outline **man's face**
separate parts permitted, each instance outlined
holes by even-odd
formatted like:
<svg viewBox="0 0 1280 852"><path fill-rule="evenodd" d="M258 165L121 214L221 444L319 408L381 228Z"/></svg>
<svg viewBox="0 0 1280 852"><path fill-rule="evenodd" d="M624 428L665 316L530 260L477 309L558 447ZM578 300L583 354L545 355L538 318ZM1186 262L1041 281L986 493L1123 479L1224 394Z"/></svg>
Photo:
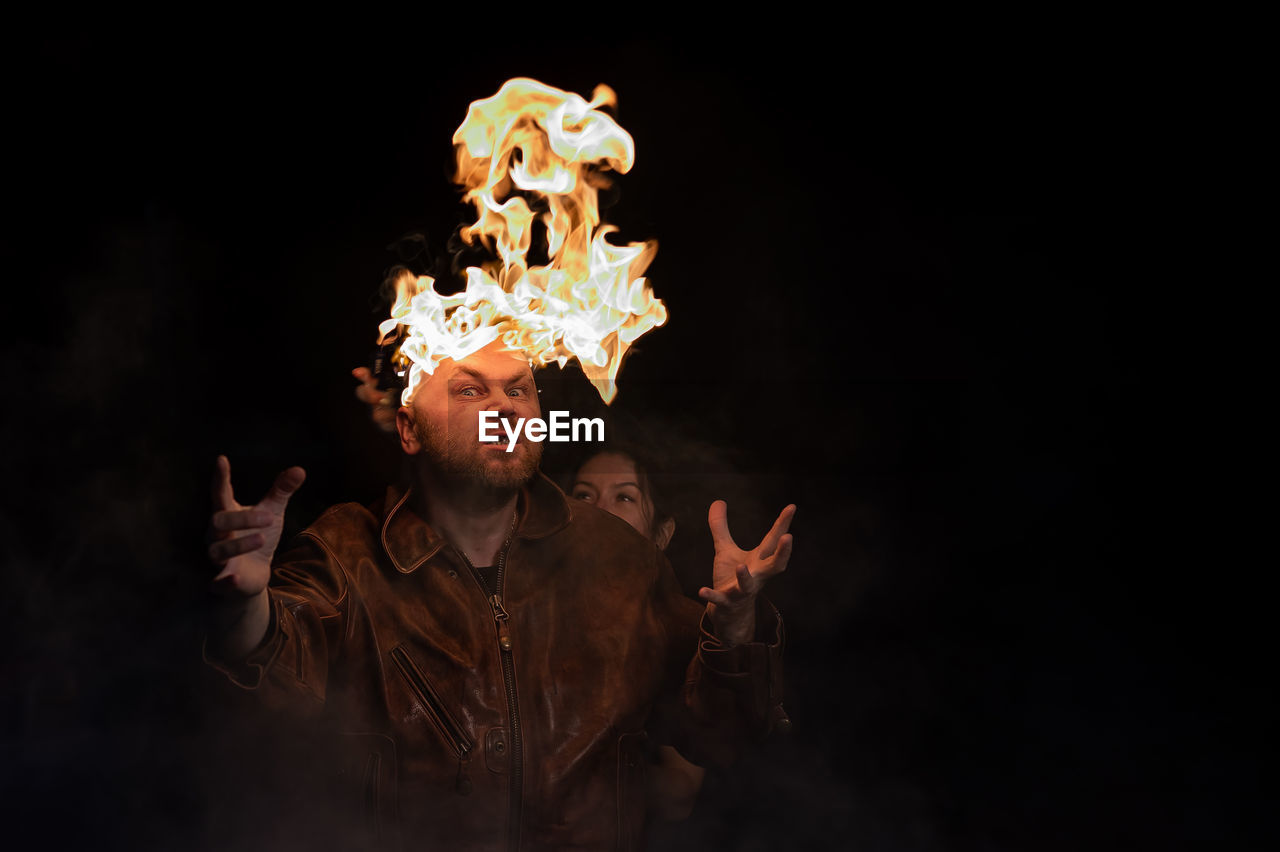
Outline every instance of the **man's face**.
<svg viewBox="0 0 1280 852"><path fill-rule="evenodd" d="M505 428L489 429L501 435L501 441L484 443L479 440L479 414L484 411L496 411L502 421L509 421L512 429L520 418L527 420L541 415L532 372L527 361L517 353L503 348L500 340L460 361L445 358L417 390L410 409L402 408L396 417L403 450L410 455L422 454L426 464L449 481L504 490L518 488L534 477L543 451L540 443L521 439L509 453Z"/></svg>

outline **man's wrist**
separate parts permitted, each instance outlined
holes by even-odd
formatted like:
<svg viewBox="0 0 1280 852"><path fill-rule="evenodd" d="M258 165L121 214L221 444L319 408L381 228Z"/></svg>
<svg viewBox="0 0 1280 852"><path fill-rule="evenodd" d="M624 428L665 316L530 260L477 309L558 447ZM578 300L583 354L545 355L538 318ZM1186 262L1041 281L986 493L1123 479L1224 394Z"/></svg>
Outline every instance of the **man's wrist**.
<svg viewBox="0 0 1280 852"><path fill-rule="evenodd" d="M268 590L264 589L259 593L248 598L219 598L210 610L208 641L210 651L219 658L232 662L246 658L261 644L266 635L270 620L270 599Z"/></svg>
<svg viewBox="0 0 1280 852"><path fill-rule="evenodd" d="M711 603L707 604L707 615L717 638L724 647L728 648L753 641L755 632L755 601L753 599L739 607L729 608Z"/></svg>

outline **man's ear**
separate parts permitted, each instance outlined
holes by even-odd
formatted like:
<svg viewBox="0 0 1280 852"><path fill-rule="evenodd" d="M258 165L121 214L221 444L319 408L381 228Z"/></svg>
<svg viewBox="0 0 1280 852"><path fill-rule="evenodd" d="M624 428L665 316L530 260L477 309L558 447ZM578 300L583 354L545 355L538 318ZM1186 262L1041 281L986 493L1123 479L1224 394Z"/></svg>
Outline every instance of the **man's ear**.
<svg viewBox="0 0 1280 852"><path fill-rule="evenodd" d="M670 542L675 530L676 525L673 518L668 517L659 524L655 533L654 542L659 550L665 550Z"/></svg>
<svg viewBox="0 0 1280 852"><path fill-rule="evenodd" d="M413 415L410 409L402 406L397 411L395 417L395 428L399 436L402 449L407 455L414 455L421 451L422 446L415 433Z"/></svg>

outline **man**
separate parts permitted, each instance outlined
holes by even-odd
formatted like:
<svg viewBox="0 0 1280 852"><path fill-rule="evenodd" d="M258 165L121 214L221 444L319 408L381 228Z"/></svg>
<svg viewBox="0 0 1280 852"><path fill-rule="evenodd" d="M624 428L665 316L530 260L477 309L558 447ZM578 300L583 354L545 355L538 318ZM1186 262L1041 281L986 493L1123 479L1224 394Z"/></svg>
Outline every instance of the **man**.
<svg viewBox="0 0 1280 852"><path fill-rule="evenodd" d="M333 835L335 847L377 842L414 848L482 849L637 848L643 820L645 727L662 722L667 737L698 763L724 763L736 742L768 732L780 701L781 625L774 610L756 596L767 579L785 569L791 549L789 505L756 550L743 551L731 540L723 502L714 503L708 516L716 547L712 585L699 590L706 612L683 596L665 558L626 523L593 507L574 503L537 472L541 444L479 441L479 412L495 410L503 421L541 416L529 362L496 342L460 360L444 358L395 417L401 445L413 464L413 485L369 509L346 503L325 512L271 568L287 501L306 476L300 468L285 470L261 502L249 508L234 502L227 459L220 457L214 479L211 560L222 566L213 583L221 597L206 655L238 685L332 725L353 799L365 810L358 837Z"/></svg>

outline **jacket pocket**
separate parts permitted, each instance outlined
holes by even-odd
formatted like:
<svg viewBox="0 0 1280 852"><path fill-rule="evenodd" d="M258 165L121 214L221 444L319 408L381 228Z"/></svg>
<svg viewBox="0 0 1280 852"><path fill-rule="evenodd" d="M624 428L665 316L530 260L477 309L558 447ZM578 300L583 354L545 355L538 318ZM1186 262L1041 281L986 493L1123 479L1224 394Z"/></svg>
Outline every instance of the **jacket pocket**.
<svg viewBox="0 0 1280 852"><path fill-rule="evenodd" d="M401 645L392 650L391 657L410 690L434 725L442 739L454 753L458 761L458 771L455 783L456 791L465 796L471 792L472 785L466 771L474 744L454 716L447 708L427 678Z"/></svg>
<svg viewBox="0 0 1280 852"><path fill-rule="evenodd" d="M647 761L645 744L648 736L645 731L619 735L617 749L617 797L618 819L617 848L623 852L641 849L644 829Z"/></svg>
<svg viewBox="0 0 1280 852"><path fill-rule="evenodd" d="M358 795L360 804L358 811L363 817L362 824L335 827L334 838L340 838L348 845L378 850L398 848L398 800L396 786L397 766L395 742L385 735L369 733L344 733L342 739L344 756L340 776L345 791L337 791L342 798L334 801L339 802L353 794Z"/></svg>

